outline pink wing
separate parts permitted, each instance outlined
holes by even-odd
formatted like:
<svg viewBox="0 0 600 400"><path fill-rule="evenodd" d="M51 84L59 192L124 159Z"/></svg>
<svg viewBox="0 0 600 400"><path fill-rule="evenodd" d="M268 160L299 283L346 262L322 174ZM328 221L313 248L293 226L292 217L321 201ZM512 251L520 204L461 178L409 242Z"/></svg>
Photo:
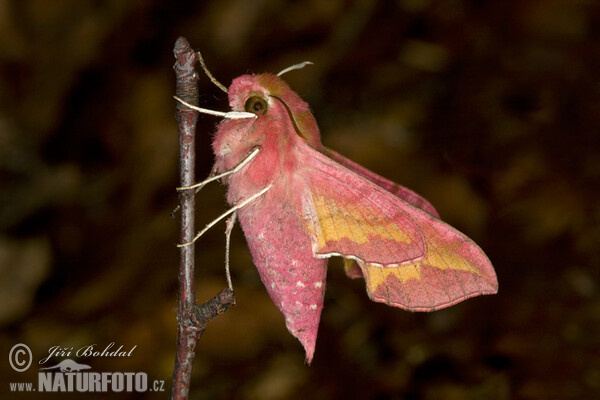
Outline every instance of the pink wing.
<svg viewBox="0 0 600 400"><path fill-rule="evenodd" d="M373 300L414 311L430 311L449 306L473 296L496 293L497 289L496 275L488 259L481 249L467 237L439 219L399 198L306 145L301 150L310 161L302 173L309 189L303 195L302 213L305 227L311 238L313 252L316 257L329 257L337 254L347 259L356 261L366 281L368 294ZM351 269L351 275L356 273L356 269Z"/></svg>
<svg viewBox="0 0 600 400"><path fill-rule="evenodd" d="M412 205L419 208L428 213L438 218L440 217L435 208L424 198L411 190L385 178L371 171L359 164L351 160L328 148L324 148L325 155L347 168L379 186Z"/></svg>

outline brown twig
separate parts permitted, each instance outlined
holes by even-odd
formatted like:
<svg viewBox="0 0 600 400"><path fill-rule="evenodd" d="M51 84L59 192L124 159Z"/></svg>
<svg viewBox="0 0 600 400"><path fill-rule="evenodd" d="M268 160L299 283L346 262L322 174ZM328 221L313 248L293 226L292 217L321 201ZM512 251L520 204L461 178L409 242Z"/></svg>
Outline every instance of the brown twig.
<svg viewBox="0 0 600 400"><path fill-rule="evenodd" d="M212 299L200 306L196 306L194 278L194 245L180 247L179 290L178 331L176 357L173 375L172 399L183 400L188 398L191 374L196 345L208 322L235 304L234 294L229 288L225 289ZM180 170L181 186L191 186L195 180L195 130L198 113L177 101L176 109L180 146ZM193 105L198 105L198 79L194 67L198 60L197 54L193 51L185 38L179 37L175 43L174 50L176 61L174 68L176 76L176 96ZM195 190L180 191L181 233L181 243L190 242L195 235L194 220L195 201Z"/></svg>

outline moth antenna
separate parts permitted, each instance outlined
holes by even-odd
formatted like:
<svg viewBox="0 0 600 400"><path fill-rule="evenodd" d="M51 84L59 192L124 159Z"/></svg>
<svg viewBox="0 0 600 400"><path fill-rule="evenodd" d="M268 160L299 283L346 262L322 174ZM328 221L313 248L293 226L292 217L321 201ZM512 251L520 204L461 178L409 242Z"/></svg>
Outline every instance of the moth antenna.
<svg viewBox="0 0 600 400"><path fill-rule="evenodd" d="M300 69L304 68L305 66L314 64L313 62L309 61L305 61L300 63L292 65L284 69L277 74L277 76L281 76L284 74L293 70Z"/></svg>
<svg viewBox="0 0 600 400"><path fill-rule="evenodd" d="M226 222L226 232L225 230L226 239L225 250L226 248L225 261L225 267L226 277L229 289L233 291L232 282L230 271L230 241L232 230L234 226L236 221L237 214L235 211Z"/></svg>
<svg viewBox="0 0 600 400"><path fill-rule="evenodd" d="M237 119L252 118L256 119L258 115L248 112L235 112L237 111L224 112L207 109L195 106L187 102L176 96L173 96L175 100L176 100L188 107L201 113L217 116L219 116L230 119Z"/></svg>
<svg viewBox="0 0 600 400"><path fill-rule="evenodd" d="M242 208L251 202L255 200L269 190L273 185L272 183L266 187L238 204L237 204L227 211L208 224L207 224L205 228L196 235L191 241L177 245L177 247L184 247L193 244L197 240L213 226L218 222L229 215Z"/></svg>
<svg viewBox="0 0 600 400"><path fill-rule="evenodd" d="M202 182L197 183L190 186L177 187L176 190L179 191L183 191L187 190L196 189L196 193L198 191L207 184L211 182L219 179L223 177L237 172L257 155L260 150L260 147L256 147L249 155L236 166L232 169L218 175L210 176Z"/></svg>
<svg viewBox="0 0 600 400"><path fill-rule="evenodd" d="M211 81L214 84L226 93L228 93L228 89L217 80L208 69L200 52L198 50L197 55L200 63L204 71L207 76Z"/></svg>

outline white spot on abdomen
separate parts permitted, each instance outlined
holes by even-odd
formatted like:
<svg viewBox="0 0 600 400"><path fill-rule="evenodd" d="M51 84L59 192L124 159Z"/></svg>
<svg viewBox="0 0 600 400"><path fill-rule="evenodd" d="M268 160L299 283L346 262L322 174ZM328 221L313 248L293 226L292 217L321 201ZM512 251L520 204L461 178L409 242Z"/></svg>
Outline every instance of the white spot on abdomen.
<svg viewBox="0 0 600 400"><path fill-rule="evenodd" d="M314 286L317 288L321 288L322 286L322 281L317 281L319 282L315 282Z"/></svg>

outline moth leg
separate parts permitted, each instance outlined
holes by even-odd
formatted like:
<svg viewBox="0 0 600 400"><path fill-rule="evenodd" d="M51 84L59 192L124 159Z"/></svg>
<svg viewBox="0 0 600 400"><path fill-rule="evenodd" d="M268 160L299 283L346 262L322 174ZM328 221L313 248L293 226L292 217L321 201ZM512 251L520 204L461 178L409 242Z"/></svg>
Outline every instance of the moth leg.
<svg viewBox="0 0 600 400"><path fill-rule="evenodd" d="M226 250L225 257L225 267L226 277L229 289L233 291L231 276L230 271L230 241L232 230L235 224L237 216L236 211L226 220L226 228L225 233L226 237L225 250Z"/></svg>
<svg viewBox="0 0 600 400"><path fill-rule="evenodd" d="M230 209L224 213L208 224L207 224L205 228L196 235L191 241L177 245L177 247L183 247L192 244L199 238L207 231L218 222L227 216L233 213L237 210L242 208L256 199L261 196L271 188L273 184L270 184L265 188L246 199L235 205Z"/></svg>
<svg viewBox="0 0 600 400"><path fill-rule="evenodd" d="M207 179L207 180L204 181L200 183L193 185L192 186L194 187L177 187L176 190L178 191L182 191L190 189L195 189L194 195L198 193L204 186L205 185L211 181L206 181L216 175L216 168L214 165L213 167ZM180 209L180 205L178 205L171 211L170 216L172 218L174 218L176 214Z"/></svg>
<svg viewBox="0 0 600 400"><path fill-rule="evenodd" d="M190 186L177 187L177 191L182 191L187 190L196 189L196 193L204 186L208 183L219 179L226 176L237 172L249 162L257 155L260 150L260 147L255 147L249 155L236 166L232 169L221 174L214 175L215 170L211 171L211 173L208 178L203 181Z"/></svg>

